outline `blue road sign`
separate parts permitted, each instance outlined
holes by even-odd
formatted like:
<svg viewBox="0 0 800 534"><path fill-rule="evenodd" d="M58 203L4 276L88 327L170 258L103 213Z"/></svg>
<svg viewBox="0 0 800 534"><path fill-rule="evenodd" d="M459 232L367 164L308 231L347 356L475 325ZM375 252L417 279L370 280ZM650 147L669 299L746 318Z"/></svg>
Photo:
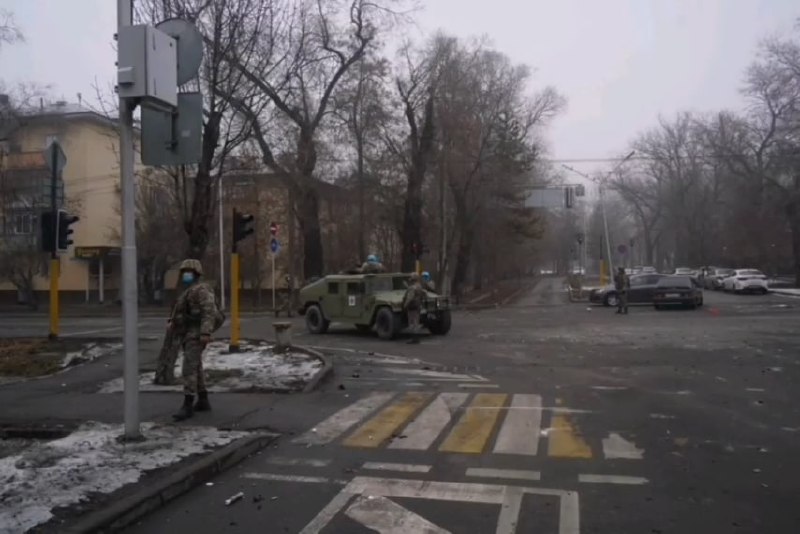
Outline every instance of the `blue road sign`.
<svg viewBox="0 0 800 534"><path fill-rule="evenodd" d="M277 254L280 250L280 245L279 241L275 238L273 237L270 242L270 249L273 254Z"/></svg>

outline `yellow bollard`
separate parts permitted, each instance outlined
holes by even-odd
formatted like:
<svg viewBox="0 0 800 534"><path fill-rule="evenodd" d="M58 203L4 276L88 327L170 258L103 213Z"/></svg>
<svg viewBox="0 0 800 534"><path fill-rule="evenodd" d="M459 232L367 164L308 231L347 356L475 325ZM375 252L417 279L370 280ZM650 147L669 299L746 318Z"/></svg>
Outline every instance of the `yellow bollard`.
<svg viewBox="0 0 800 534"><path fill-rule="evenodd" d="M239 257L238 253L231 253L231 268L230 273L231 279L230 298L231 320L231 334L229 350L232 352L237 352L239 348L240 328L239 305L239 298L240 280L239 282L240 266Z"/></svg>
<svg viewBox="0 0 800 534"><path fill-rule="evenodd" d="M600 266L600 282L601 286L606 286L609 282L607 270L607 265L605 260L602 260Z"/></svg>

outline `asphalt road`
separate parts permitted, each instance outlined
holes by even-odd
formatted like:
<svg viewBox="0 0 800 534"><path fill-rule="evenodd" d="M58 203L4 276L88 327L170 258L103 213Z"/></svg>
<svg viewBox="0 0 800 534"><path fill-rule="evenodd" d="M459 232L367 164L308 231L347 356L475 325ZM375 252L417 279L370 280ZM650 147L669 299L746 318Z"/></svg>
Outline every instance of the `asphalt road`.
<svg viewBox="0 0 800 534"><path fill-rule="evenodd" d="M629 316L614 315L613 310L567 302L558 280L545 280L513 307L456 315L450 336L424 339L420 345L380 341L372 336L335 328L324 337L298 333L297 342L319 347L336 359L337 373L319 392L289 397L265 396L261 421L284 434L275 446L180 498L128 530L135 533L211 532L434 533L800 533L800 454L800 355L800 300L776 296L741 296L707 292L703 310L654 311L651 307L632 307ZM270 318L248 317L243 326L243 336L268 335ZM112 327L102 321L74 319L64 324L66 332ZM158 335L163 321L146 319L141 335ZM224 500L241 491L245 498L227 507ZM23 329L3 320L0 331Z"/></svg>

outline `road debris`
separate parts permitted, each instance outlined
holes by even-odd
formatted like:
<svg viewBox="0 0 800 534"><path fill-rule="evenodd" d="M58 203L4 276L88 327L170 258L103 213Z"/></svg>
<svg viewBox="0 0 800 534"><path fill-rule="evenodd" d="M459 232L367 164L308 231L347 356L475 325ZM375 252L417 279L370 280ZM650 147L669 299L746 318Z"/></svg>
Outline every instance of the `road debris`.
<svg viewBox="0 0 800 534"><path fill-rule="evenodd" d="M238 492L229 498L225 500L225 505L228 506L240 500L244 497L244 493L242 492Z"/></svg>

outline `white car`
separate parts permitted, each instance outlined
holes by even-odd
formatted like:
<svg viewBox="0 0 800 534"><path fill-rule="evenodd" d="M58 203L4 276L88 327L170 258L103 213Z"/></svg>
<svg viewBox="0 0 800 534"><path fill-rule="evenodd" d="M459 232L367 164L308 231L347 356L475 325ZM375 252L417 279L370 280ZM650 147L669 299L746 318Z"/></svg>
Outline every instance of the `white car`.
<svg viewBox="0 0 800 534"><path fill-rule="evenodd" d="M761 271L753 269L736 269L732 275L722 280L722 286L725 291L742 292L756 292L764 294L769 292L767 278Z"/></svg>

